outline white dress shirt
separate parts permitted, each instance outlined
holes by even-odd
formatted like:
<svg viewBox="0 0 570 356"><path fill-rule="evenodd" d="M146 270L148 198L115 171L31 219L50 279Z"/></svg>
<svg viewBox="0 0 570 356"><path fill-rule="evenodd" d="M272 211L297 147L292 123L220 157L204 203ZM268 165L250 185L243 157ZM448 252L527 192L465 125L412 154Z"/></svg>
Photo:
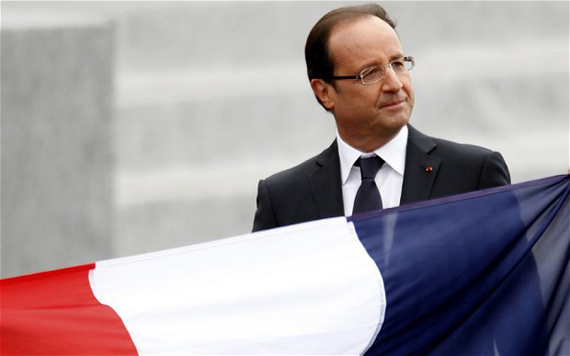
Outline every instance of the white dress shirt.
<svg viewBox="0 0 570 356"><path fill-rule="evenodd" d="M344 142L337 131L337 139L340 162L342 189L344 205L344 211L346 216L352 215L355 197L361 182L360 168L353 165L359 157L367 158L375 154L382 158L385 162L375 177L375 182L379 189L382 200L383 208L389 208L399 206L401 196L405 166L407 141L408 137L408 129L405 125L394 138L383 146L372 152L361 152Z"/></svg>

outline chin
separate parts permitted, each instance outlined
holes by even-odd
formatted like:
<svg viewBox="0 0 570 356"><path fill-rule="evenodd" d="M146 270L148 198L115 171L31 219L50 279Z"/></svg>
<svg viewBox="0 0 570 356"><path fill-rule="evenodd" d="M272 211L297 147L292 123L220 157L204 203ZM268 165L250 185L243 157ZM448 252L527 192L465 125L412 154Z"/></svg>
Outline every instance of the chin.
<svg viewBox="0 0 570 356"><path fill-rule="evenodd" d="M385 124L385 128L390 131L394 132L398 132L401 128L407 125L409 121L409 117L403 116L401 117L395 118L386 123Z"/></svg>

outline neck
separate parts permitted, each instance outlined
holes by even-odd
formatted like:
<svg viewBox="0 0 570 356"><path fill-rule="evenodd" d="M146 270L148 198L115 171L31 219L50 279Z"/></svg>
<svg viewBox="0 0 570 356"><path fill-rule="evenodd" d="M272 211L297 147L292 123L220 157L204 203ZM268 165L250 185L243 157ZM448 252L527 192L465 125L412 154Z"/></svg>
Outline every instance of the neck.
<svg viewBox="0 0 570 356"><path fill-rule="evenodd" d="M400 130L392 134L380 136L379 135L375 136L351 137L347 137L340 132L339 134L343 141L347 143L347 144L361 152L366 153L372 152L383 146L389 142L396 137Z"/></svg>

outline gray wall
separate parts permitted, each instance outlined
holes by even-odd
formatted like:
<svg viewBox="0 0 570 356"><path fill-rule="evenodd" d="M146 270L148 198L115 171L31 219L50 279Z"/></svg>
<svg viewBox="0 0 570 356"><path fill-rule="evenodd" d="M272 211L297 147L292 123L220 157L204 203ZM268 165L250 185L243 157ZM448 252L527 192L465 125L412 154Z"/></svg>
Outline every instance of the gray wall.
<svg viewBox="0 0 570 356"><path fill-rule="evenodd" d="M28 212L19 208L31 196L38 200L44 190L54 194L54 176L47 176L33 189L22 194L21 178L30 173L8 171L5 162L6 140L2 132L2 276L72 264L84 258L109 258L186 245L250 232L255 206L257 180L291 166L321 151L333 141L335 129L332 118L317 105L306 79L303 55L304 40L313 24L329 10L344 4L336 2L2 2L2 34L5 21L23 12L53 19L54 24L89 13L112 21L113 67L100 75L113 74L112 111L102 121L111 120L113 142L96 136L80 140L98 140L97 151L114 153L111 186L112 197L106 222L92 218L102 229L101 244L87 246L84 250L51 251L52 239L64 239L70 246L81 243L80 234L63 231L56 237L40 237L41 225L31 219ZM412 74L417 100L411 123L430 135L477 144L501 151L509 164L514 183L566 172L569 157L568 2L384 2L384 6L398 22L398 31L405 51L418 59ZM3 98L12 87L4 81L5 58L19 55L5 49L2 43L2 128L21 103ZM47 169L35 157L25 163L36 168L55 170L64 174L87 172L80 161L71 166L60 164L64 157L53 156ZM37 207L47 217L70 203ZM24 126L29 132L50 124L39 119ZM24 255L55 262L30 266ZM73 82L59 84L54 90L73 91ZM47 132L44 139L60 142L66 138ZM28 239L40 239L39 249L30 250ZM6 189L14 202L8 208L5 203ZM45 101L45 93L35 92L36 101ZM29 60L23 56L19 66L25 66ZM5 187L5 179L19 183ZM22 157L13 155L7 160L20 161ZM55 71L63 63L51 62ZM81 198L73 189L66 193ZM57 216L53 224L64 224ZM81 173L73 179L83 180ZM85 253L100 250L106 253Z"/></svg>
<svg viewBox="0 0 570 356"><path fill-rule="evenodd" d="M1 112L2 116L1 137L1 188L2 192L1 227L2 236L1 263L3 276L25 273L75 264L85 263L110 256L114 252L115 228L113 141L112 73L113 67L113 37L112 26L108 21L89 17L62 18L37 16L22 12L5 18L3 10L1 40Z"/></svg>

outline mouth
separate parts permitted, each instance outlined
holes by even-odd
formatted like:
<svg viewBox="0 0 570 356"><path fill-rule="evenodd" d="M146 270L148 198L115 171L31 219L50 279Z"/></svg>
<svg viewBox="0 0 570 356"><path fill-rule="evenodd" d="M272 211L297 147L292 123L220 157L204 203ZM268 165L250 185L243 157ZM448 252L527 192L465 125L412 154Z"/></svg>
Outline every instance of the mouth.
<svg viewBox="0 0 570 356"><path fill-rule="evenodd" d="M380 105L380 109L389 108L396 108L404 104L405 102L405 100L396 100Z"/></svg>

